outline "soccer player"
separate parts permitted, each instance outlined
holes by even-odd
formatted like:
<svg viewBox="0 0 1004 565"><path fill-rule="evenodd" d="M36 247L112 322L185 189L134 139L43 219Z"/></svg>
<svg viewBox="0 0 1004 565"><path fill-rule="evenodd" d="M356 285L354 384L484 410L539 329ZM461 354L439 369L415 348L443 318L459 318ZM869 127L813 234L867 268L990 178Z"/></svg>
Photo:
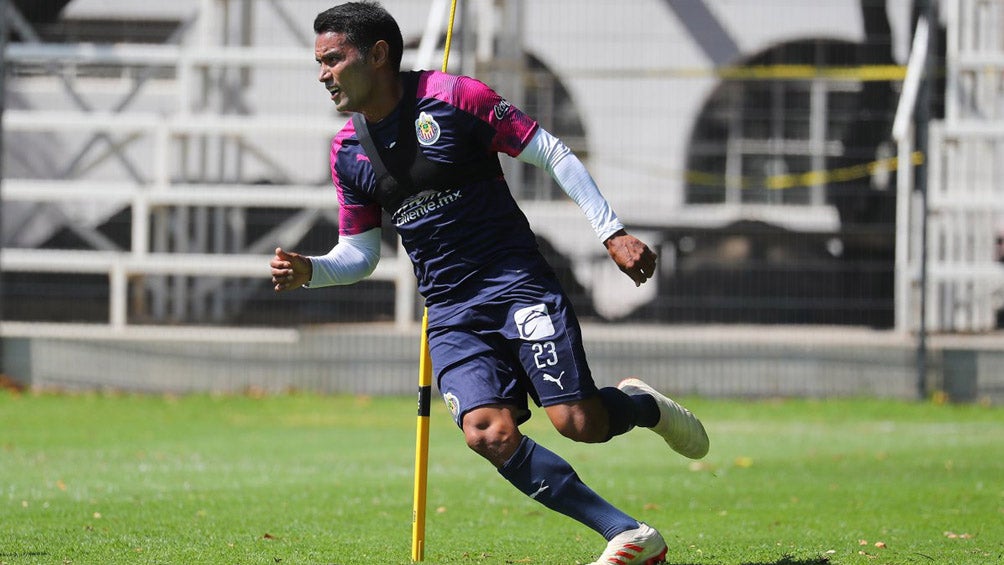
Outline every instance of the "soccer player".
<svg viewBox="0 0 1004 565"><path fill-rule="evenodd" d="M319 78L339 111L354 113L351 121L333 138L330 153L331 176L340 201L338 243L324 256L306 256L278 248L270 264L275 291L355 283L372 273L379 259L382 208L388 212L413 265L428 311L428 340L437 386L470 448L486 459L517 489L550 509L569 516L602 535L608 543L597 565L652 565L664 562L667 546L659 532L613 506L584 484L566 461L521 433L519 426L529 418L529 399L542 408L560 434L578 442L605 442L638 426L651 428L684 457L702 458L710 445L702 424L692 413L639 380L629 378L616 387L597 388L588 367L576 316L554 273L540 253L527 220L510 193L499 164L499 152L545 169L581 209L617 266L639 286L655 273L656 256L643 242L628 234L577 157L559 140L480 81L434 71L400 72L403 40L396 20L377 3L349 2L319 13L314 23Z"/></svg>

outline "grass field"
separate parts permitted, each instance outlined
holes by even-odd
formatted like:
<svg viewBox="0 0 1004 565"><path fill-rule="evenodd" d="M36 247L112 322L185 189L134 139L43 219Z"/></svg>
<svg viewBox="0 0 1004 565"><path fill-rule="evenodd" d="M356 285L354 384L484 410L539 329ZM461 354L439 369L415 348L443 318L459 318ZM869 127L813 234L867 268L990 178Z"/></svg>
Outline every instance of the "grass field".
<svg viewBox="0 0 1004 565"><path fill-rule="evenodd" d="M415 401L411 398L363 398L293 395L261 398L196 396L172 397L100 394L58 395L0 392L0 563L9 564L368 564L409 564ZM1004 562L1004 409L870 400L752 402L690 399L688 405L703 418L712 438L712 452L698 464L671 453L656 435L640 429L603 446L576 445L555 435L539 411L526 428L528 434L570 460L584 480L622 508L661 529L670 544L669 562L678 564L787 565L899 563L983 564ZM441 404L436 401L433 413L426 562L432 564L570 564L590 562L605 545L598 535L516 493L492 468L468 451Z"/></svg>

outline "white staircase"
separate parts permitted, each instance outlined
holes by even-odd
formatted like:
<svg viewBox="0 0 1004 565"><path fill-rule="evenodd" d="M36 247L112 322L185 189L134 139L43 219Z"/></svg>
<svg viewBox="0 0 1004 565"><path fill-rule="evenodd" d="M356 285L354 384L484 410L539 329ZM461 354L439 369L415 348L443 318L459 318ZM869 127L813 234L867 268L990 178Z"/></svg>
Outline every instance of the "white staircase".
<svg viewBox="0 0 1004 565"><path fill-rule="evenodd" d="M946 29L945 62L945 119L930 123L927 163L927 274L926 331L948 333L984 333L995 328L997 311L1004 307L1004 269L998 240L1004 233L1004 0L944 0L939 6ZM899 218L911 224L908 230L900 226L900 238L909 233L898 268L901 279L897 318L899 329L914 331L919 328L919 285L922 266L919 201L901 188L900 197L911 210ZM901 143L900 164L906 162Z"/></svg>

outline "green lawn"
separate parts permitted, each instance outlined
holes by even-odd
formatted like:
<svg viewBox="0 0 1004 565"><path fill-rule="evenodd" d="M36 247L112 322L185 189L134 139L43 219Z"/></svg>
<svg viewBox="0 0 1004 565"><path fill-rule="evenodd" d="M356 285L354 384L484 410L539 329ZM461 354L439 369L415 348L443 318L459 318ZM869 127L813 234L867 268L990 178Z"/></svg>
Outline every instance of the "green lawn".
<svg viewBox="0 0 1004 565"><path fill-rule="evenodd" d="M362 398L295 395L260 398L248 397L18 394L0 391L0 563L13 565L42 563L287 564L409 564L415 407L414 398ZM672 454L655 435L641 429L601 446L577 445L556 436L538 410L526 432L569 460L588 484L624 509L661 529L670 544L669 563L735 565L918 563L984 564L1004 562L1004 409L867 400L755 402L690 399L685 403L703 418L713 442L710 455L699 463ZM512 489L490 466L468 451L440 402L434 402L426 563L435 564L588 564L603 549L603 539L582 526L544 510Z"/></svg>

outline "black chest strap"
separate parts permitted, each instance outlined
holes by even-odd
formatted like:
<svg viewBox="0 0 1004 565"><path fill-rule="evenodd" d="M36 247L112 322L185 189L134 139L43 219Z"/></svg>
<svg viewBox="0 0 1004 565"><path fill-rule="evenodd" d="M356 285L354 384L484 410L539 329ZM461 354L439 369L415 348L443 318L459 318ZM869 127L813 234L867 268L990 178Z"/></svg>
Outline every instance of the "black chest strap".
<svg viewBox="0 0 1004 565"><path fill-rule="evenodd" d="M427 190L448 190L460 185L503 176L497 154L488 152L474 161L463 163L440 163L428 159L419 147L415 129L415 105L418 74L410 73L403 76L404 92L398 119L398 133L396 142L392 148L381 148L376 145L368 129L365 118L360 114L353 114L352 120L358 139L374 170L376 181L375 198L384 210L393 215L408 197Z"/></svg>

